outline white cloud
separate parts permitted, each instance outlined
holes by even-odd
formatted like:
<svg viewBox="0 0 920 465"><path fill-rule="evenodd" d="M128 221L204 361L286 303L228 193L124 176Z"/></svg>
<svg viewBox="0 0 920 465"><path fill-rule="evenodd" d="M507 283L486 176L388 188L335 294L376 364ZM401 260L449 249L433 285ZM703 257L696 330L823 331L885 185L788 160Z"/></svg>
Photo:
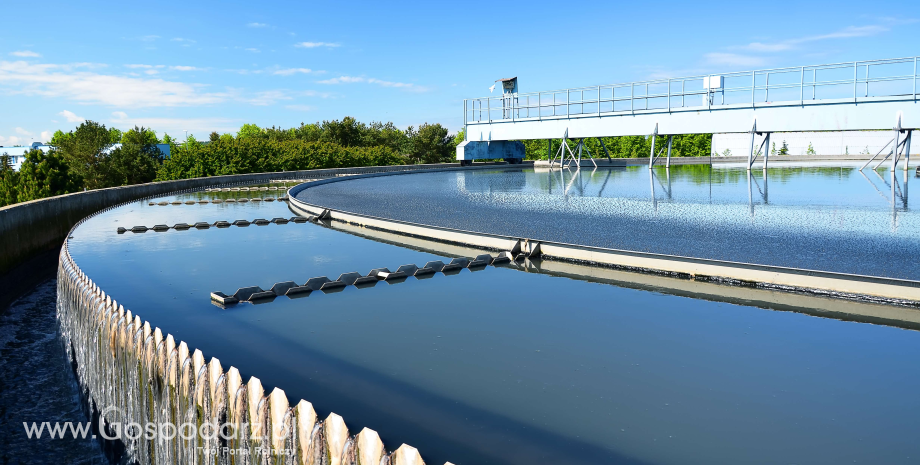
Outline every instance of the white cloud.
<svg viewBox="0 0 920 465"><path fill-rule="evenodd" d="M254 28L263 28L268 26L268 24L264 23L254 22L252 22L247 24L247 27Z"/></svg>
<svg viewBox="0 0 920 465"><path fill-rule="evenodd" d="M32 64L22 61L12 62L0 61L0 89L15 94L65 99L84 104L98 104L132 108L145 107L164 107L204 105L218 103L226 100L231 96L226 93L205 92L206 85L151 78L108 75L82 70L83 65Z"/></svg>
<svg viewBox="0 0 920 465"><path fill-rule="evenodd" d="M23 50L21 51L15 51L10 53L10 55L18 57L41 57L41 55L35 52L27 50Z"/></svg>
<svg viewBox="0 0 920 465"><path fill-rule="evenodd" d="M244 99L243 100L253 105L260 106L265 106L274 104L280 100L291 100L292 98L289 94L281 90L272 90L268 91L257 92L254 98Z"/></svg>
<svg viewBox="0 0 920 465"><path fill-rule="evenodd" d="M64 117L68 122L73 123L81 123L85 121L85 117L78 116L72 112L67 110L64 110L58 114Z"/></svg>
<svg viewBox="0 0 920 465"><path fill-rule="evenodd" d="M315 107L307 105L286 105L285 108L296 111L301 111L305 112L312 111L316 108Z"/></svg>
<svg viewBox="0 0 920 465"><path fill-rule="evenodd" d="M151 42L156 40L160 38L160 36L156 35L147 35L139 37L139 40L146 42Z"/></svg>
<svg viewBox="0 0 920 465"><path fill-rule="evenodd" d="M22 138L16 136L12 136L8 137L0 136L0 145L7 146L12 146L21 145Z"/></svg>
<svg viewBox="0 0 920 465"><path fill-rule="evenodd" d="M25 136L31 136L34 134L20 127L16 127L15 130L16 133Z"/></svg>
<svg viewBox="0 0 920 465"><path fill-rule="evenodd" d="M178 71L199 71L203 69L192 66L187 66L180 65L176 66L170 66L170 69Z"/></svg>
<svg viewBox="0 0 920 465"><path fill-rule="evenodd" d="M290 68L288 69L282 69L274 71L273 74L277 75L288 76L299 73L308 74L314 72L310 69L304 68Z"/></svg>
<svg viewBox="0 0 920 465"><path fill-rule="evenodd" d="M870 25L856 27L852 26L830 33L789 39L773 43L754 42L740 47L734 48L756 52L780 52L794 49L803 44L819 41L841 39L864 37L876 35L888 31L889 28L878 25Z"/></svg>
<svg viewBox="0 0 920 465"><path fill-rule="evenodd" d="M54 134L50 131L46 130L47 131L42 131L40 134L40 139L42 143L50 141Z"/></svg>
<svg viewBox="0 0 920 465"><path fill-rule="evenodd" d="M213 131L224 132L235 132L241 124L241 120L217 117L193 118L140 117L130 117L123 111L112 112L113 118L109 121L115 126L127 129L136 126L142 126L154 129L160 137L165 133L182 136L186 130L191 134L196 134L201 138Z"/></svg>
<svg viewBox="0 0 920 465"><path fill-rule="evenodd" d="M173 42L178 42L183 44L183 46L188 46L192 44L196 43L196 41L191 39L176 37L169 40Z"/></svg>
<svg viewBox="0 0 920 465"><path fill-rule="evenodd" d="M304 48L317 48L322 47L333 48L341 46L339 43L319 42L302 42L294 44L295 47Z"/></svg>
<svg viewBox="0 0 920 465"><path fill-rule="evenodd" d="M250 47L251 48L246 48L243 50L255 53L260 53L260 51L259 49Z"/></svg>
<svg viewBox="0 0 920 465"><path fill-rule="evenodd" d="M130 69L160 69L165 67L165 65L159 65L137 64L126 64L124 66Z"/></svg>
<svg viewBox="0 0 920 465"><path fill-rule="evenodd" d="M353 83L366 83L379 85L383 87L399 88L405 90L417 92L424 92L428 90L428 88L411 83L387 81L374 78L370 78L346 76L342 76L323 80L317 82L321 84L327 84L331 85Z"/></svg>
<svg viewBox="0 0 920 465"><path fill-rule="evenodd" d="M714 65L737 66L754 67L761 66L765 63L765 59L761 57L728 53L715 52L713 53L707 53L705 57L708 63Z"/></svg>

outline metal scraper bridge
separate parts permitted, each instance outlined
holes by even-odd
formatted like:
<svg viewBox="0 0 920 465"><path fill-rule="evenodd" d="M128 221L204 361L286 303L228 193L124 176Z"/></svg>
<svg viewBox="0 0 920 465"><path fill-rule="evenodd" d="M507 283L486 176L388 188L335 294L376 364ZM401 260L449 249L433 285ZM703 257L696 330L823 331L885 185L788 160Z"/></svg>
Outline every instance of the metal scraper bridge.
<svg viewBox="0 0 920 465"><path fill-rule="evenodd" d="M458 147L458 160L469 160L470 156L462 158L464 149L471 154L476 144L532 139L558 138L580 140L585 138L636 135L665 135L705 133L751 133L749 169L760 150L767 156L770 133L802 131L894 130L889 157L895 167L900 154L909 155L911 130L920 128L920 104L918 100L918 57L910 57L706 75L528 93L518 93L516 80L513 89L500 95L464 100L464 117L467 147ZM650 166L656 161L654 143L650 155ZM568 156L560 148L561 162ZM488 149L475 152L489 154Z"/></svg>

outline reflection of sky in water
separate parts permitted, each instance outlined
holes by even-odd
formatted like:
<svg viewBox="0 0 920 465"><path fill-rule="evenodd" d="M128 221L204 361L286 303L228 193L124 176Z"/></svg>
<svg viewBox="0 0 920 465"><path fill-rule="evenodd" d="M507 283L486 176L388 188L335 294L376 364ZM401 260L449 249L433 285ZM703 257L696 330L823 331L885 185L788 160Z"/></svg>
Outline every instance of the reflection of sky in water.
<svg viewBox="0 0 920 465"><path fill-rule="evenodd" d="M69 244L78 265L120 303L169 333L270 386L281 386L291 398L311 400L322 416L332 410L342 415L355 433L365 426L378 430L391 450L404 442L418 447L430 464L449 460L457 464L607 463L841 463L845 462L906 463L920 453L914 432L920 430L920 372L909 368L920 349L918 333L888 327L831 320L503 269L432 278L326 295L316 292L303 299L280 298L266 305L242 304L223 311L208 302L208 292L292 280L302 283L311 277L423 262L443 257L372 241L308 223L117 235L116 227L293 216L284 203L148 206L146 200L109 211L79 226ZM465 184L466 196L488 196L482 185ZM499 199L532 189L536 196L550 196L524 182L517 193L500 193ZM395 177L384 177L390 193L403 189ZM618 170L626 193L631 170ZM454 172L452 195L461 195ZM625 195L625 202L642 202Z"/></svg>
<svg viewBox="0 0 920 465"><path fill-rule="evenodd" d="M855 166L839 167L819 166L770 168L766 180L759 169L750 178L742 166L710 169L708 165L678 165L669 171L659 167L651 172L642 166L616 169L476 171L430 173L352 180L305 189L297 196L304 201L353 212L468 230L571 243L698 257L913 279L920 279L917 261L904 260L904 251L920 247L920 220L910 208L908 184L914 173L897 171L894 208L891 203L890 177L884 172L858 171Z"/></svg>

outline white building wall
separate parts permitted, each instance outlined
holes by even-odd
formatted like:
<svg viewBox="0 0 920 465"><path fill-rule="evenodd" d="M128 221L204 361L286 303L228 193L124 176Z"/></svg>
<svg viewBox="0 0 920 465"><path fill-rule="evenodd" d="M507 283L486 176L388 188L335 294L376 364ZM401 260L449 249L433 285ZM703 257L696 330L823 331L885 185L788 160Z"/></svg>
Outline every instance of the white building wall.
<svg viewBox="0 0 920 465"><path fill-rule="evenodd" d="M855 155L868 153L874 156L894 136L894 130L888 131L836 131L772 133L771 138L771 155L773 147L778 152L784 141L788 144L789 155L806 155L810 143L817 155ZM750 134L730 133L732 134L714 134L712 142L713 156L727 156L726 149L732 156L747 156L750 146ZM920 131L915 131L910 152L912 156L920 154ZM762 140L762 137L758 136L755 143L755 150ZM885 154L891 149L887 147Z"/></svg>

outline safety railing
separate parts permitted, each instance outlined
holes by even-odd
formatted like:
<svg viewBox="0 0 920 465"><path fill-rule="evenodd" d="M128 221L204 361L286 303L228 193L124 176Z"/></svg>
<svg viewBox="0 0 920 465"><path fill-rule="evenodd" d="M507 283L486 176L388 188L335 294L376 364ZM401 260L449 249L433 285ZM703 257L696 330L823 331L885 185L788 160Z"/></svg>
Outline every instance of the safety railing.
<svg viewBox="0 0 920 465"><path fill-rule="evenodd" d="M742 108L775 103L826 103L830 100L870 101L880 99L918 100L918 57L900 58L769 69L685 77L527 93L507 94L464 100L464 123L471 124L504 121L550 119L626 114L647 111L679 111L683 109Z"/></svg>

